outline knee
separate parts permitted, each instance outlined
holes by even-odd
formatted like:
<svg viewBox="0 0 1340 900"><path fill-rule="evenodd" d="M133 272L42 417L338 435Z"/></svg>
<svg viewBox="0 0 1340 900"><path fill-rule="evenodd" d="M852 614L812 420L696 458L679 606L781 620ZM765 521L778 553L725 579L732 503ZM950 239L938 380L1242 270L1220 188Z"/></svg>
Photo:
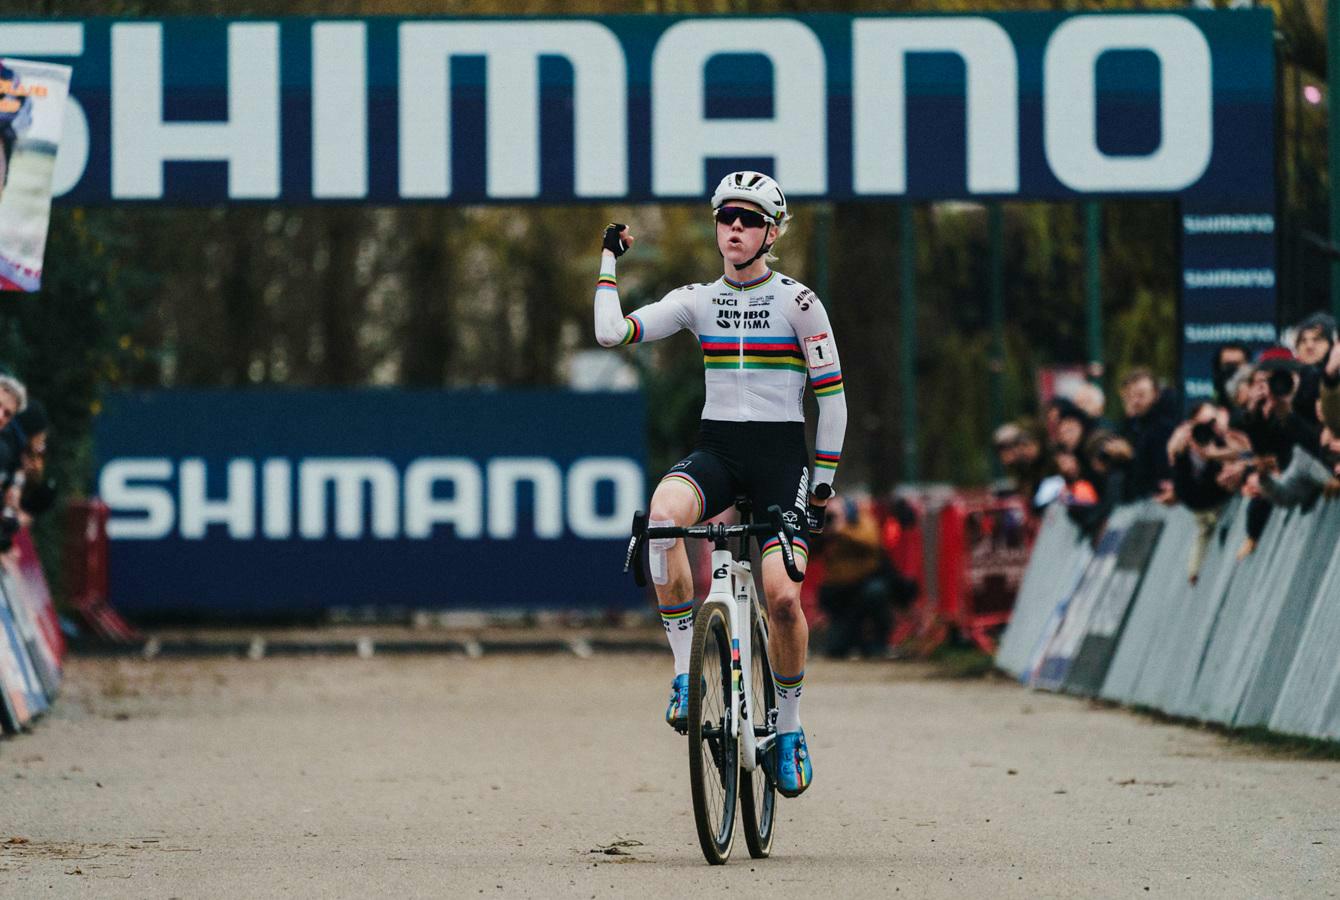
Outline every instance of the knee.
<svg viewBox="0 0 1340 900"><path fill-rule="evenodd" d="M649 518L650 522L673 522L679 526L692 525L692 511L676 496L665 496L663 492L658 491L653 497L650 505Z"/></svg>
<svg viewBox="0 0 1340 900"><path fill-rule="evenodd" d="M680 524L679 518L676 514L677 511L674 505L666 502L658 502L654 497L649 512L649 522L661 523L671 521Z"/></svg>
<svg viewBox="0 0 1340 900"><path fill-rule="evenodd" d="M803 612L798 591L784 591L777 594L769 594L768 601L769 615L774 625L784 628L788 628L804 622Z"/></svg>

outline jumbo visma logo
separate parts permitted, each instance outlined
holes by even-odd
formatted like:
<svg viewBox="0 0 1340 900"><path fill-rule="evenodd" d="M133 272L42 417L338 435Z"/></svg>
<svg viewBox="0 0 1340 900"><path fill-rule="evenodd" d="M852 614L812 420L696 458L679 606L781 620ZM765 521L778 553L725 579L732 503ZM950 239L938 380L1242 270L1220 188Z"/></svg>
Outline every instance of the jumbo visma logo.
<svg viewBox="0 0 1340 900"><path fill-rule="evenodd" d="M222 536L236 540L427 539L446 536L467 540L510 540L526 536L552 541L565 538L608 539L626 536L629 521L643 499L644 473L640 463L627 457L587 456L565 467L546 457L498 457L482 461L461 457L421 457L401 470L390 460L373 457L314 457L299 459L233 459L221 464L226 488L209 494L209 464L202 458L126 457L109 460L100 471L100 494L111 510L107 534L114 541L153 541L175 536L192 542Z"/></svg>

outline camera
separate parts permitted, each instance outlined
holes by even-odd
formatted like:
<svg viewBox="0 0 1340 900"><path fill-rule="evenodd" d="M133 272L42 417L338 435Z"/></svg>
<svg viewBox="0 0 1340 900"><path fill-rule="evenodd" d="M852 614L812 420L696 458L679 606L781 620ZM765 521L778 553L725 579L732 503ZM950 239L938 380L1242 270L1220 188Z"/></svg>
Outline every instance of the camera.
<svg viewBox="0 0 1340 900"><path fill-rule="evenodd" d="M1268 388L1271 395L1279 400L1287 397L1294 391L1294 377L1291 372L1283 369L1276 369L1270 373L1268 380Z"/></svg>
<svg viewBox="0 0 1340 900"><path fill-rule="evenodd" d="M1191 437L1193 442L1199 446L1205 446L1214 443L1217 437L1213 423L1207 422L1200 422L1193 426L1191 430Z"/></svg>

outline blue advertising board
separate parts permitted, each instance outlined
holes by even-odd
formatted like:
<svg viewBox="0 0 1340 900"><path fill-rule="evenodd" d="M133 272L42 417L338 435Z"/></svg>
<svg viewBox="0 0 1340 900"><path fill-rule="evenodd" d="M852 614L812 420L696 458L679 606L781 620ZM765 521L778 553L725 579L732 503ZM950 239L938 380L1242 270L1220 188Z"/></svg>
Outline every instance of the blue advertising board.
<svg viewBox="0 0 1340 900"><path fill-rule="evenodd" d="M1209 360L1217 344L1240 339L1259 347L1275 338L1274 59L1272 16L1267 10L1187 10L1162 11L716 17L616 16L552 18L210 18L0 21L0 52L73 64L75 73L55 179L56 194L71 203L543 202L701 200L724 172L746 165L771 172L794 198L846 200L1169 198L1182 204L1182 271L1183 382L1191 398L1211 393Z"/></svg>
<svg viewBox="0 0 1340 900"><path fill-rule="evenodd" d="M1273 50L1270 12L1169 10L1156 12L709 17L621 16L550 18L217 18L37 20L0 22L0 52L73 64L76 72L55 190L70 203L125 201L208 204L237 200L304 202L327 200L481 202L700 199L723 173L745 161L772 170L794 198L979 198L1066 199L1098 195L1183 196L1255 213L1272 211Z"/></svg>
<svg viewBox="0 0 1340 900"><path fill-rule="evenodd" d="M645 506L643 403L638 393L577 394L560 391L430 391L352 390L348 391L170 391L110 396L96 424L99 494L110 507L110 597L116 608L131 616L246 618L313 615L332 608L452 609L625 608L640 596L620 567L632 514Z"/></svg>

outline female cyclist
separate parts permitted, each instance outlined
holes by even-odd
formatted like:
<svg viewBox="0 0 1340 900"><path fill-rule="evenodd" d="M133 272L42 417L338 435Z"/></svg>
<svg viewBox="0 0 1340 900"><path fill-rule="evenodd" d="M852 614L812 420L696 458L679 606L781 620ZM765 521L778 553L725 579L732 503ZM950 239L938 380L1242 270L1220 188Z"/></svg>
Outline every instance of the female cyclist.
<svg viewBox="0 0 1340 900"><path fill-rule="evenodd" d="M672 467L653 493L649 515L650 526L688 526L721 513L743 494L758 511L778 504L796 530L796 562L803 570L807 557L807 534L820 532L843 442L847 416L838 352L826 312L813 290L769 268L770 251L790 220L785 196L775 180L759 172L741 171L724 177L711 198L724 274L716 282L686 285L625 317L618 297L615 262L634 242L626 227L617 223L606 228L595 300L595 333L602 347L658 340L686 328L698 337L705 358L706 397L696 450ZM807 789L813 772L799 715L808 637L798 586L788 578L775 537L762 546L762 575L770 619L773 674L779 705L776 750L767 761L780 793L791 797ZM649 541L650 568L674 659L675 673L666 719L674 726L685 722L695 588L682 540ZM819 406L813 479L806 445L802 400L807 379L813 387Z"/></svg>

